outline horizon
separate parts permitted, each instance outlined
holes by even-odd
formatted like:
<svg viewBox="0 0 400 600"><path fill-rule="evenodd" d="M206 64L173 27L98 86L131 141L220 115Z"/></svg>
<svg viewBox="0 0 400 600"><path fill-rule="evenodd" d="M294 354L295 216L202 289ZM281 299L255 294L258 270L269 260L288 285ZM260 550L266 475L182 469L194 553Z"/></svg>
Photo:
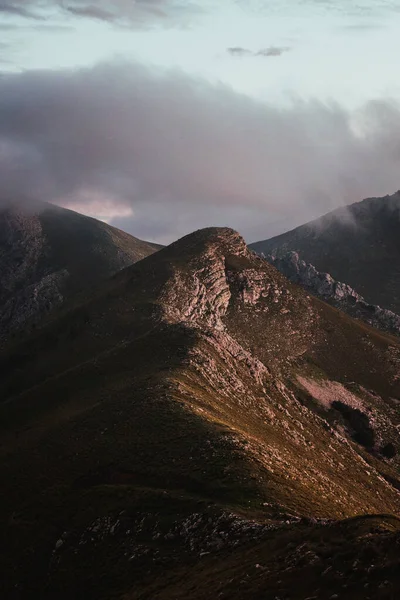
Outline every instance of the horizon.
<svg viewBox="0 0 400 600"><path fill-rule="evenodd" d="M268 238L249 240L245 238L239 228L234 228L227 224L221 224L217 225L210 223L199 228L195 228L182 233L180 236L171 240L165 244L160 244L157 240L149 238L145 239L141 237L137 232L128 230L108 222L108 220L95 215L88 214L70 206L62 206L49 201L26 201L26 203L14 201L7 204L0 205L0 209L6 210L10 209L14 206L22 205L24 209L33 207L33 214L42 212L40 206L45 204L53 207L71 211L75 213L104 223L136 238L140 240L165 247L192 233L205 229L221 228L222 229L227 228L236 231L245 241L247 246L251 246L257 243L280 236L293 231L304 225L311 225L318 224L319 220L331 214L335 214L338 221L355 224L353 218L347 209L354 205L362 203L369 200L380 200L389 199L399 196L400 190L395 192L381 197L367 197L345 206L341 206L320 215L310 221L300 223L294 226L289 229L285 229ZM35 210L35 204L39 206L38 210Z"/></svg>

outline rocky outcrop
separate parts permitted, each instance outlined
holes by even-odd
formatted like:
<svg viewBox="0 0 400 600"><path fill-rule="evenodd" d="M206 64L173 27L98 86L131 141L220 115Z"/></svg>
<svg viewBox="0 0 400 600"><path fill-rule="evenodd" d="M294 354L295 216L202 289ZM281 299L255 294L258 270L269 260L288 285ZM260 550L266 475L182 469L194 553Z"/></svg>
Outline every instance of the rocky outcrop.
<svg viewBox="0 0 400 600"><path fill-rule="evenodd" d="M247 258L250 254L242 237L233 230L227 228L215 230L213 229L199 231L192 235L192 243L187 257L188 261L184 268L175 268L171 276L167 282L161 295L166 320L170 322L177 322L202 323L218 330L224 329L222 318L227 312L231 296L225 265L225 256L230 253ZM173 250L183 242L184 238L169 247ZM204 231L209 231L209 236L205 236Z"/></svg>
<svg viewBox="0 0 400 600"><path fill-rule="evenodd" d="M282 256L275 256L269 255L264 257L291 281L300 285L309 292L354 317L382 330L393 334L400 335L400 316L391 311L369 303L349 285L335 280L330 274L320 272L312 265L302 260L297 252L291 251Z"/></svg>
<svg viewBox="0 0 400 600"><path fill-rule="evenodd" d="M165 312L165 317L168 322L186 322L195 323L199 321L218 329L223 329L221 317L225 315L229 302L231 294L227 283L223 261L218 257L213 258L210 254L204 257L206 265L197 270L195 264L189 275L176 270L167 285L162 296L162 300Z"/></svg>

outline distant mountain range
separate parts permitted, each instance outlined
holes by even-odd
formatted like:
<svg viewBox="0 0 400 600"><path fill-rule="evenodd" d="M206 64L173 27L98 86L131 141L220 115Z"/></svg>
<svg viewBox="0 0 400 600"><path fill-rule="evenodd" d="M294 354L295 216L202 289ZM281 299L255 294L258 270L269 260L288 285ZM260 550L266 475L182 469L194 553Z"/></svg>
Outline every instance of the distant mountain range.
<svg viewBox="0 0 400 600"><path fill-rule="evenodd" d="M55 308L82 291L90 289L109 276L156 251L160 246L139 240L128 234L95 219L49 204L36 202L35 204L14 206L0 210L0 341L15 332L39 322Z"/></svg>
<svg viewBox="0 0 400 600"><path fill-rule="evenodd" d="M4 598L166 600L242 599L395 598L400 596L399 546L400 542L400 341L353 319L293 284L273 266L249 250L241 236L229 228L211 228L195 232L123 270L81 295L79 301L53 309L51 320L0 352L0 441L2 585ZM74 227L61 231L50 212L49 221L35 220L58 249L71 248L72 258L50 262L54 272L99 255L116 252L110 230L95 223L94 251L79 251ZM329 248L335 251L334 231L351 251L347 272L356 274L354 254L363 255L349 232L363 231L361 225L345 225L334 218L328 229ZM33 264L43 235L33 232L21 247L20 265ZM389 200L379 211L374 200L364 203L372 236L371 210L389 227ZM381 255L394 257L395 226ZM360 236L365 254L373 237ZM396 281L387 263L384 281ZM308 227L308 240L324 241ZM27 267L19 276L20 286L29 276ZM83 231L80 248L88 248ZM74 289L83 287L82 274ZM366 284L373 275L358 278Z"/></svg>
<svg viewBox="0 0 400 600"><path fill-rule="evenodd" d="M288 232L267 240L250 244L250 248L259 253L281 257L291 250L298 253L301 259L314 266L318 271L329 274L338 281L348 284L369 303L400 314L400 191L395 194L381 198L370 198L346 207L340 208L322 217Z"/></svg>

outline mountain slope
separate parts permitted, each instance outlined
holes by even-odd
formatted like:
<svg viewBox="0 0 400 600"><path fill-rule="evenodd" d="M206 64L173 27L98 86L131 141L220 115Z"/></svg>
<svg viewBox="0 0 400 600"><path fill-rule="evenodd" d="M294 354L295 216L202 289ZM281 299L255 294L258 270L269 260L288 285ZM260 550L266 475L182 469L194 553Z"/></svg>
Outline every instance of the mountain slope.
<svg viewBox="0 0 400 600"><path fill-rule="evenodd" d="M271 265L249 252L242 237L228 228L198 231L115 275L93 296L80 299L73 309L58 313L46 326L0 356L1 477L5 491L0 507L6 590L9 598L113 598L175 598L181 596L197 598L214 596L207 583L218 579L219 593L228 597L235 577L221 574L241 567L244 579L234 586L245 597L268 597L281 585L289 586L293 572L272 562L253 589L247 580L257 551L273 562L268 547L292 545L297 576L314 563L309 552L319 553L318 573L332 568L324 590L336 589L343 570L359 559L356 544L359 535L372 535L359 547L382 543L382 559L375 568L392 568L391 548L398 538L398 518L381 516L344 525L335 520L367 514L400 513L398 434L400 390L400 343L356 322L293 286ZM338 553L347 557L333 568L329 558ZM317 570L306 593L313 596L316 586ZM360 576L365 577L366 560L360 556ZM304 586L291 594L293 598L304 598Z"/></svg>
<svg viewBox="0 0 400 600"><path fill-rule="evenodd" d="M26 206L18 205L0 210L0 339L24 327L29 323L37 323L52 309L82 290L93 286L110 275L156 251L158 246L137 239L115 228L96 220L56 206L44 203Z"/></svg>
<svg viewBox="0 0 400 600"><path fill-rule="evenodd" d="M348 314L384 331L396 335L400 335L400 316L386 309L370 304L351 287L332 278L330 274L317 271L313 265L305 263L296 252L292 251L280 256L269 256L265 258L291 281L300 285L314 295Z"/></svg>
<svg viewBox="0 0 400 600"><path fill-rule="evenodd" d="M257 242L249 246L256 252L281 256L289 251L298 252L302 260L315 266L319 271L328 273L334 278L351 286L370 303L391 310L396 313L400 313L400 191L395 194L381 198L370 198L343 208L338 209L316 220L268 240Z"/></svg>

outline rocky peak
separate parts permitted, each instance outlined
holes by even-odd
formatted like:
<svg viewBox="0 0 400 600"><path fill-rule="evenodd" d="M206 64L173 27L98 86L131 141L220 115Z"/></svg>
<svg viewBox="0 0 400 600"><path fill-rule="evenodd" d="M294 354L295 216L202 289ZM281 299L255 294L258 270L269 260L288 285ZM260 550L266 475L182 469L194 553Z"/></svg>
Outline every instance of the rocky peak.
<svg viewBox="0 0 400 600"><path fill-rule="evenodd" d="M219 330L225 329L224 321L229 309L235 307L238 312L253 307L258 311L267 313L273 307L277 305L284 311L294 298L288 289L288 283L276 270L254 253L248 249L244 240L236 231L226 228L211 228L198 231L178 241L163 251L170 271L164 275L166 279L161 296L161 300L167 320L171 322L181 322L198 323L214 327ZM185 257L185 261L180 260L181 255Z"/></svg>
<svg viewBox="0 0 400 600"><path fill-rule="evenodd" d="M224 329L222 318L227 311L231 297L231 293L226 270L226 257L231 255L249 260L252 256L243 238L235 231L229 228L207 228L195 232L181 239L170 246L166 251L175 257L183 254L186 260L183 266L174 261L172 268L173 274L167 281L162 294L162 303L164 307L166 319L171 322L188 322L193 323L200 322L220 330Z"/></svg>
<svg viewBox="0 0 400 600"><path fill-rule="evenodd" d="M237 354L239 343L243 357L247 353L269 364L278 364L282 355L288 363L303 354L316 338L315 325L319 318L308 296L298 291L272 266L247 248L244 239L236 232L230 229L213 228L199 231L178 241L151 258L150 263L163 257L164 269L162 274L163 282L160 294L155 293L155 304L162 307L162 319L170 323L181 323L193 328L208 328L222 334L216 341L221 353L223 345L232 349L232 354ZM254 315L259 316L259 325L255 327Z"/></svg>
<svg viewBox="0 0 400 600"><path fill-rule="evenodd" d="M225 227L209 227L198 230L179 239L168 247L168 252L175 254L181 251L185 251L185 257L190 256L190 257L197 256L201 261L201 256L209 252L219 256L233 254L240 256L250 256L251 252L248 249L244 239L239 233L231 228Z"/></svg>

